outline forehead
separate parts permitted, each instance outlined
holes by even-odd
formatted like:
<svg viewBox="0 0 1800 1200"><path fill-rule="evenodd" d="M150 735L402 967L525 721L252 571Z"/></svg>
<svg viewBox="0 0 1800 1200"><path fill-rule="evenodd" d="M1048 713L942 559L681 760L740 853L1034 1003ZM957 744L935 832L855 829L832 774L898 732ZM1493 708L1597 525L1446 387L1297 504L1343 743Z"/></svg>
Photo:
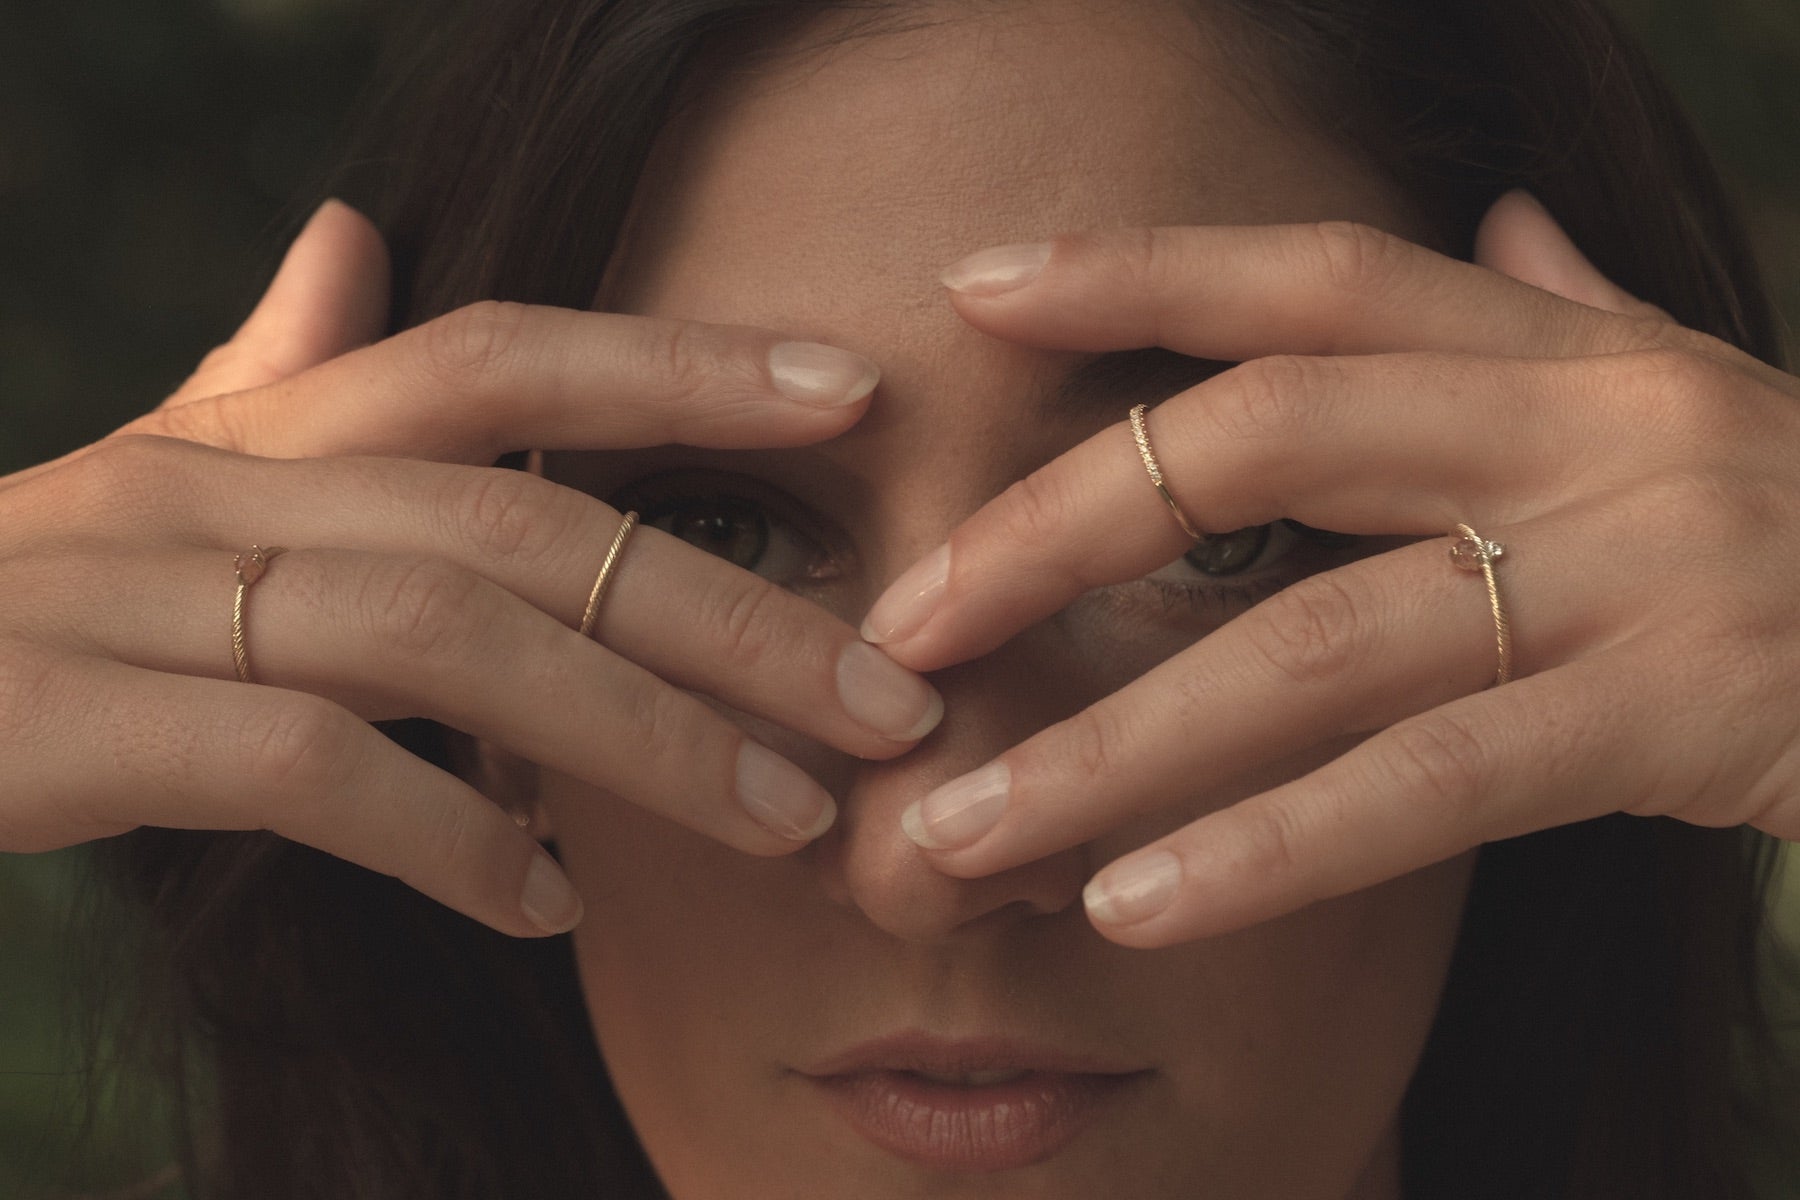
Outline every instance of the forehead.
<svg viewBox="0 0 1800 1200"><path fill-rule="evenodd" d="M655 261L662 287L649 286L641 261L627 264L641 304L693 272L722 285L750 277L765 286L782 273L857 276L867 301L916 294L950 261L986 244L1044 238L1062 230L1121 225L1284 221L1334 216L1392 217L1382 184L1350 153L1269 102L1276 90L1253 83L1259 72L1187 2L1042 0L974 9L923 9L897 31L859 35L845 16L827 17L758 69L721 80L669 127L647 178L631 259Z"/></svg>
<svg viewBox="0 0 1800 1200"><path fill-rule="evenodd" d="M907 395L907 409L980 397L985 410L1017 410L1022 378L1050 388L1073 358L1020 350L978 335L954 315L936 278L943 266L979 248L1087 228L1164 224L1241 224L1347 217L1404 231L1403 209L1387 185L1352 153L1283 111L1234 40L1205 25L1196 3L1156 0L1036 0L900 9L898 27L864 35L843 14L829 15L752 68L700 80L699 99L672 122L660 140L601 301L604 307L690 319L763 326L856 349L883 364L883 395ZM850 439L876 438L897 417L879 404Z"/></svg>

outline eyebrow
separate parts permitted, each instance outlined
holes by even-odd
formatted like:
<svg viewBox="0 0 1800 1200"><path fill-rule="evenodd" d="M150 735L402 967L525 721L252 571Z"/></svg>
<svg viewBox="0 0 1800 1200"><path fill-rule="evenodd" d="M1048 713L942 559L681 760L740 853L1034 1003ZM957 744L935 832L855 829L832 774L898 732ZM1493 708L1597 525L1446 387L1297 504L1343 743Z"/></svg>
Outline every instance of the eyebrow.
<svg viewBox="0 0 1800 1200"><path fill-rule="evenodd" d="M1048 416L1066 419L1092 418L1097 415L1115 416L1119 410L1140 403L1156 403L1232 368L1236 363L1185 356L1160 347L1103 353L1074 368L1045 399L1043 406Z"/></svg>

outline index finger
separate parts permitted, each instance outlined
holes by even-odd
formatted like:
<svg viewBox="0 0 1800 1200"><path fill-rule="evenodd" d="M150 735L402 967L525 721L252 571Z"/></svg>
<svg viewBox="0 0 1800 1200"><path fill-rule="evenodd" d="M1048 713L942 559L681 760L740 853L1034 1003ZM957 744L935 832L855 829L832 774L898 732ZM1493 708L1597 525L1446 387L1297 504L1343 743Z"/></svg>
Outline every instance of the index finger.
<svg viewBox="0 0 1800 1200"><path fill-rule="evenodd" d="M507 452L526 449L624 449L675 443L718 448L761 448L806 444L838 435L858 420L880 375L876 364L853 352L756 328L488 301L474 304L264 387L195 401L149 413L121 431L171 436L264 457L384 456L486 465Z"/></svg>
<svg viewBox="0 0 1800 1200"><path fill-rule="evenodd" d="M1276 354L1335 355L1421 350L1480 355L1558 357L1617 352L1650 346L1667 323L1588 307L1482 267L1455 259L1371 226L1342 221L1292 225L1129 228L1064 235L1046 243L997 247L978 252L945 270L943 277L959 315L985 332L1030 346L1096 352L1157 345L1196 357L1236 362Z"/></svg>

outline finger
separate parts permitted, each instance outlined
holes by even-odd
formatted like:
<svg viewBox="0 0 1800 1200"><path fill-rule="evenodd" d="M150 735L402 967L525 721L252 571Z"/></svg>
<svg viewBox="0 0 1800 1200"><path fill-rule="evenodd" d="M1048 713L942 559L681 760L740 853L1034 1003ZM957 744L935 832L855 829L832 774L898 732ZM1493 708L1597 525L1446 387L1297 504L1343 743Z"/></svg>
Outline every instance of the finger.
<svg viewBox="0 0 1800 1200"><path fill-rule="evenodd" d="M1484 217L1476 233L1474 262L1574 302L1620 314L1672 322L1666 311L1634 297L1605 277L1585 256L1546 208L1528 191L1516 189L1501 196Z"/></svg>
<svg viewBox="0 0 1800 1200"><path fill-rule="evenodd" d="M1671 391L1670 415L1694 400L1684 392L1696 377L1658 366L1650 384L1632 384L1638 356L1615 356L1597 363L1569 360L1495 362L1433 355L1386 355L1351 359L1269 358L1246 364L1175 396L1147 414L1146 428L1167 489L1183 514L1205 532L1227 533L1284 518L1348 534L1432 535L1470 519L1493 525L1523 521L1566 503L1573 488L1602 492L1642 473L1689 436L1679 421L1624 420L1651 388ZM1081 443L986 504L955 530L946 546L902 575L870 610L862 634L914 670L931 670L981 654L1090 589L1137 577L1173 561L1194 546L1152 482L1129 425L1122 422ZM1581 452L1608 431L1613 452L1596 462ZM1445 453L1445 447L1471 447L1471 453Z"/></svg>
<svg viewBox="0 0 1800 1200"><path fill-rule="evenodd" d="M790 853L825 831L836 813L830 795L795 766L760 745L706 704L472 573L435 559L384 556L345 550L290 550L275 558L249 598L245 621L248 655L256 682L324 697L367 719L427 717L511 750L519 756L599 787L743 851L767 855ZM88 629L97 647L130 663L167 671L233 677L228 622L182 622L172 631L166 618L124 616ZM223 554L190 550L114 564L113 582L162 613L227 612Z"/></svg>
<svg viewBox="0 0 1800 1200"><path fill-rule="evenodd" d="M42 850L147 825L195 829L267 829L402 881L458 911L515 937L564 932L580 919L580 902L557 866L508 816L463 782L411 755L338 705L298 692L155 673L112 662L9 653L9 665L40 683L26 692L41 703L11 723L7 766L12 798L29 804L24 817L9 812L7 849ZM50 667L40 671L20 667L26 656Z"/></svg>
<svg viewBox="0 0 1800 1200"><path fill-rule="evenodd" d="M1101 870L1084 893L1090 917L1105 936L1124 945L1150 948L1235 930L1441 862L1481 844L1622 810L1652 810L1693 783L1703 763L1690 767L1645 749L1643 729L1658 728L1674 744L1691 744L1672 725L1664 688L1642 670L1643 651L1590 658L1436 708L1393 726L1304 777L1205 817Z"/></svg>
<svg viewBox="0 0 1800 1200"><path fill-rule="evenodd" d="M948 874L976 878L1082 844L1140 817L1193 809L1197 780L1210 792L1221 792L1246 775L1344 737L1367 733L1488 686L1495 676L1496 649L1491 615L1480 584L1447 562L1445 539L1431 539L1302 580L1262 602L1081 713L1034 735L986 766L932 790L902 818L903 829ZM1559 603L1558 589L1541 586L1564 564L1549 552L1533 556L1528 573L1506 570L1506 591L1534 601L1513 619L1532 632L1532 658L1517 664L1526 673L1569 652L1573 633L1555 618L1581 609ZM1557 545L1534 526L1530 545Z"/></svg>
<svg viewBox="0 0 1800 1200"><path fill-rule="evenodd" d="M1137 228L1070 234L1036 246L1000 247L976 253L944 272L958 314L976 327L997 337L1039 347L1096 352L1158 345L1195 357L1237 362L1277 354L1338 355L1420 350L1476 355L1546 357L1612 353L1655 345L1662 326L1589 307L1364 225L1330 222L1300 225Z"/></svg>
<svg viewBox="0 0 1800 1200"><path fill-rule="evenodd" d="M369 220L335 198L321 206L302 229L256 308L232 338L207 356L195 373L161 406L167 408L210 396L256 388L281 380L382 337L387 319L390 268L384 240Z"/></svg>
<svg viewBox="0 0 1800 1200"><path fill-rule="evenodd" d="M270 385L159 410L126 426L123 432L161 434L269 457L319 457L360 454L488 464L506 452L535 448L632 448L670 443L743 448L804 444L836 435L858 420L880 373L873 363L853 353L756 329L483 301Z"/></svg>
<svg viewBox="0 0 1800 1200"><path fill-rule="evenodd" d="M56 619L73 631L100 629L120 647L150 644L184 648L162 668L224 674L232 669L216 625L196 618L177 631L167 628L166 613L204 614L231 590L230 555L253 541L292 548L335 547L409 558L429 558L481 577L566 629L578 627L600 566L622 518L616 509L576 490L518 471L375 458L266 462L169 439L123 437L71 473L66 487L72 512L93 506L92 495L143 498L83 517L82 525L104 541L49 563L30 595L67 599L35 604L34 626ZM863 758L892 758L930 732L943 713L942 699L925 681L862 642L853 629L825 609L658 529L638 527L620 556L592 632L596 640L655 675ZM111 611L116 597L139 585L113 578L120 544L171 543L210 548L207 568L186 578L190 589L146 610L155 627L125 628Z"/></svg>

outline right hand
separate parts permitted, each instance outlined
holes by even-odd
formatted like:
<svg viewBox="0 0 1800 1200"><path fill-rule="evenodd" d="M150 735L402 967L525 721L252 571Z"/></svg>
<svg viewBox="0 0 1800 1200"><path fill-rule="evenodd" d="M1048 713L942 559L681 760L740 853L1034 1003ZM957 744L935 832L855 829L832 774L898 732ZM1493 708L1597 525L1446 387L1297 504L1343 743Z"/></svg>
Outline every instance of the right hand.
<svg viewBox="0 0 1800 1200"><path fill-rule="evenodd" d="M924 680L882 657L828 612L661 530L641 527L626 548L591 639L575 632L592 582L622 515L601 501L526 473L482 465L514 449L626 449L676 442L724 449L800 445L837 436L863 415L875 367L846 354L831 402L786 396L771 372L770 351L787 340L764 330L516 305L476 304L382 341L388 265L379 233L345 205L327 204L305 229L252 318L165 404L90 447L0 480L0 851L45 851L146 826L270 830L389 875L505 933L533 936L573 926L581 907L554 862L511 818L467 783L403 751L368 722L425 716L604 789L753 855L797 850L831 823L835 806L819 784L756 742L688 689L862 757L887 759L911 747L942 706ZM287 548L249 593L245 625L254 683L237 682L230 644L233 556L253 543ZM823 350L793 351L800 367L818 367Z"/></svg>

